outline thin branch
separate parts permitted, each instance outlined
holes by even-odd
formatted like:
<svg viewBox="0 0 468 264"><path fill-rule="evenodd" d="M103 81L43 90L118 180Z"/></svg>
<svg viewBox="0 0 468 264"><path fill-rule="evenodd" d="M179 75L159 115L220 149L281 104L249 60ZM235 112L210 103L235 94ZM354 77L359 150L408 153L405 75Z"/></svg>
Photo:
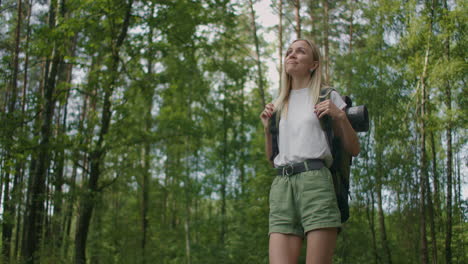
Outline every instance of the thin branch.
<svg viewBox="0 0 468 264"><path fill-rule="evenodd" d="M120 176L119 175L118 173L117 176L111 180L103 183L102 182L101 186L97 188L97 191L100 192L104 189L110 186L115 183Z"/></svg>
<svg viewBox="0 0 468 264"><path fill-rule="evenodd" d="M14 7L16 8L16 3L17 2L14 3L9 6L7 6L2 9L0 9L0 13L1 13L6 10L11 8L15 8Z"/></svg>
<svg viewBox="0 0 468 264"><path fill-rule="evenodd" d="M89 175L90 173L91 172L77 161L74 161L74 165L75 165L81 168L85 173Z"/></svg>

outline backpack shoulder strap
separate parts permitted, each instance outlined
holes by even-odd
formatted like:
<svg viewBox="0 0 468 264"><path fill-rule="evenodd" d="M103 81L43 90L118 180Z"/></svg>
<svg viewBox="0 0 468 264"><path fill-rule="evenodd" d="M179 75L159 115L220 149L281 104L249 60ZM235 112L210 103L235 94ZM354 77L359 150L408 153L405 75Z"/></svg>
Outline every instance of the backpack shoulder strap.
<svg viewBox="0 0 468 264"><path fill-rule="evenodd" d="M332 121L330 117L329 116L325 116L320 119L320 123L322 128L325 132L327 142L331 152L333 153L332 148L333 132L332 125ZM321 89L319 97L319 103L329 99L331 98L331 91L337 91L333 88L327 87L329 88L325 88Z"/></svg>
<svg viewBox="0 0 468 264"><path fill-rule="evenodd" d="M272 154L270 158L271 161L273 161L275 157L279 154L278 138L279 132L279 123L280 115L277 121L277 116L279 113L275 111L271 117L270 118L270 132L272 136Z"/></svg>
<svg viewBox="0 0 468 264"><path fill-rule="evenodd" d="M323 88L320 90L319 101L320 102L324 101L328 99L330 99L331 95L332 90L333 91L337 91L333 88L329 87L325 88Z"/></svg>

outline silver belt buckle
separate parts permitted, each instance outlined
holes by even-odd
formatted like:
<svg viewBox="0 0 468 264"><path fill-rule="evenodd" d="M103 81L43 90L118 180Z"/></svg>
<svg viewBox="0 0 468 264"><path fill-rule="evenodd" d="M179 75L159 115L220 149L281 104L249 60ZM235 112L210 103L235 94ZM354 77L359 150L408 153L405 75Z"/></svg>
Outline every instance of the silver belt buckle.
<svg viewBox="0 0 468 264"><path fill-rule="evenodd" d="M293 166L291 164L289 165L288 165L284 167L283 168L283 175L290 176L293 174L294 170ZM290 173L289 171L290 168Z"/></svg>

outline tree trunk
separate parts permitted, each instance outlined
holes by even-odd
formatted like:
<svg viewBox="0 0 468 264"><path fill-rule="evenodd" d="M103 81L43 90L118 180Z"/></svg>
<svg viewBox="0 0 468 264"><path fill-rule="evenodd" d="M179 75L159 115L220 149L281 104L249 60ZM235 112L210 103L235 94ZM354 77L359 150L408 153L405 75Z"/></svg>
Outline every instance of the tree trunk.
<svg viewBox="0 0 468 264"><path fill-rule="evenodd" d="M63 241L63 247L62 254L66 260L68 257L68 250L71 230L71 226L73 214L73 210L77 195L76 192L76 182L77 170L80 159L82 162L82 166L84 169L82 181L85 182L87 171L86 171L88 167L87 162L87 154L80 155L79 150L74 150L72 156L73 166L72 173L69 185L68 197L67 201L68 201L65 211L63 224L64 228L64 233L62 237ZM79 135L85 134L84 123L86 119L86 115L88 111L88 107L89 95L86 93L83 97L83 102L79 119L78 130ZM93 71L96 64L96 59L92 59L90 68L90 72ZM84 137L80 137L79 145L87 144L86 143L87 140ZM91 81L88 79L88 83Z"/></svg>
<svg viewBox="0 0 468 264"><path fill-rule="evenodd" d="M434 14L434 0L432 0L432 4L426 6L430 11L430 21L428 34L429 34L424 61L423 71L421 77L421 90L422 94L421 101L421 117L420 132L421 136L420 155L420 188L421 192L420 211L421 246L421 263L426 264L429 262L426 228L426 200L429 214L430 223L432 246L432 263L437 263L437 251L434 221L434 213L427 167L426 138L426 118L430 115L429 108L426 103L428 99L428 92L426 88L427 69L429 64L429 57L431 44L432 42Z"/></svg>
<svg viewBox="0 0 468 264"><path fill-rule="evenodd" d="M187 264L191 264L192 263L191 258L191 251L190 220L190 192L189 194L190 186L190 168L191 167L187 166L186 175L186 183L184 184L185 200L185 221L184 226L185 234L186 258Z"/></svg>
<svg viewBox="0 0 468 264"><path fill-rule="evenodd" d="M242 145L247 145L247 140L245 135L247 134L245 130L245 102L246 104L245 96L244 85L240 84L239 83L237 87L241 87L241 91L240 112L240 131L239 136L240 134L240 140ZM247 158L246 151L243 147L240 151L240 162L239 166L240 172L240 186L241 190L240 191L241 195L243 195L245 191L245 187L246 163Z"/></svg>
<svg viewBox="0 0 468 264"><path fill-rule="evenodd" d="M67 204L66 214L64 218L64 232L63 239L64 237L63 250L63 255L65 259L68 259L68 252L69 242L71 234L71 226L73 214L73 210L77 195L76 192L76 187L77 165L79 156L77 152L75 155L76 159L73 169L70 184L69 197L70 195L68 206ZM85 153L82 157L83 164L83 168L88 168L87 157ZM86 105L84 109L82 116L86 114ZM87 172L83 172L83 175L87 175ZM84 182L85 177L83 176L82 178Z"/></svg>
<svg viewBox="0 0 468 264"><path fill-rule="evenodd" d="M52 197L53 195L53 213L51 221L52 231L50 237L55 248L60 248L61 242L61 236L63 233L61 222L63 202L63 192L62 187L64 183L65 150L64 148L60 148L55 154L55 165L54 172L52 176L53 178L51 181L54 187ZM64 109L65 114L59 113L56 123L57 125L57 133L56 137L61 139L66 132L66 110ZM64 124L60 125L60 119L63 118L63 123ZM59 144L63 144L62 142L58 142ZM68 94L66 99L68 101Z"/></svg>
<svg viewBox="0 0 468 264"><path fill-rule="evenodd" d="M348 54L351 54L353 49L353 36L354 30L353 32L354 20L354 5L356 1L357 0L352 0L350 4L351 6L350 22L349 27L349 39L348 50Z"/></svg>
<svg viewBox="0 0 468 264"><path fill-rule="evenodd" d="M72 218L73 212L74 203L76 199L76 183L77 169L78 167L76 163L79 161L75 161L75 163L73 166L72 173L69 185L70 185L68 193L68 203L66 208L65 209L63 225L64 226L62 240L63 238L62 245L62 255L67 259L67 255L70 235ZM74 155L74 157L78 157L78 155Z"/></svg>
<svg viewBox="0 0 468 264"><path fill-rule="evenodd" d="M315 7L315 3L314 1L310 1L308 2L309 6L309 14L311 26L310 34L313 36L316 43L319 44L318 35L316 31L316 16L314 15Z"/></svg>
<svg viewBox="0 0 468 264"><path fill-rule="evenodd" d="M440 213L440 202L441 204L440 198L440 194L439 187L440 189L439 177L437 169L437 161L436 152L437 154L434 133L436 132L431 132L431 141L432 155L432 159L433 183L434 195L433 193L435 207L434 208L435 217L436 219L440 219L441 218Z"/></svg>
<svg viewBox="0 0 468 264"><path fill-rule="evenodd" d="M83 195L80 204L80 211L77 224L77 229L75 237L75 264L86 264L86 243L88 232L93 210L100 191L98 187L98 181L104 166L103 163L107 152L107 148L104 144L104 138L108 133L112 114L111 109L111 98L117 77L118 79L119 52L127 33L130 21L133 0L131 0L126 4L125 11L125 16L121 30L113 47L112 51L111 64L109 68L109 74L107 82L104 86L104 100L101 119L101 126L98 139L94 149L90 154L90 165L91 163L90 175L87 186L87 193Z"/></svg>
<svg viewBox="0 0 468 264"><path fill-rule="evenodd" d="M2 244L2 251L4 258L3 260L7 263L10 261L11 245L11 239L13 231L15 211L15 206L11 204L10 189L10 171L11 166L4 166L7 168L5 175L3 186L4 187L3 198ZM8 115L12 117L13 122L15 122L16 118L14 118L17 98L17 86L20 43L20 37L22 16L22 1L18 0L17 15L17 21L15 33L15 50L13 54L13 74L10 86L10 99L9 97ZM6 161L12 159L10 151L10 144L14 142L14 136L16 128L16 124L10 124L8 129L10 130L9 136L10 138L9 142L6 147ZM16 185L18 181L18 170L16 170L14 181L13 190L16 190L17 186ZM17 160L16 164L17 169L21 162ZM15 194L15 191L11 192Z"/></svg>
<svg viewBox="0 0 468 264"><path fill-rule="evenodd" d="M17 87L18 71L19 65L18 60L19 62L20 40L21 42L20 37L22 17L22 1L18 0L17 15L17 21L15 33L15 49L13 59L13 72L10 91L9 109L9 113L13 113L12 110L16 109Z"/></svg>
<svg viewBox="0 0 468 264"><path fill-rule="evenodd" d="M52 191L52 187L50 182L51 180L51 176L49 172L46 173L45 194L45 207L44 214L43 214L41 226L43 227L41 237L39 241L41 242L39 248L45 248L46 242L46 238L52 237L51 236L51 232L52 234L51 228L50 213L51 201L50 199ZM53 156L50 160L54 160Z"/></svg>
<svg viewBox="0 0 468 264"><path fill-rule="evenodd" d="M383 246L385 255L388 262L390 264L392 263L392 259L387 237L383 210L382 197L382 187L380 182L377 187L377 193L378 213L379 225L381 234L382 246Z"/></svg>
<svg viewBox="0 0 468 264"><path fill-rule="evenodd" d="M279 15L278 34L278 43L279 65L279 91L281 88L282 83L283 59L282 51L283 47L283 21L282 23L283 15L283 0L278 0L278 11Z"/></svg>
<svg viewBox="0 0 468 264"><path fill-rule="evenodd" d="M13 228L14 213L14 207L9 203L11 202L9 190L10 180L10 172L6 171L4 179L4 187L3 200L2 233L2 251L3 259L6 263L10 263L11 241L12 232Z"/></svg>
<svg viewBox="0 0 468 264"><path fill-rule="evenodd" d="M463 209L462 206L462 191L461 187L463 184L461 180L461 168L460 153L458 152L457 151L455 159L456 165L454 166L455 174L457 178L457 183L455 187L456 189L456 195L455 199L458 206L456 208L460 210L461 213ZM460 136L458 134L458 140L460 140Z"/></svg>
<svg viewBox="0 0 468 264"><path fill-rule="evenodd" d="M348 55L348 60L351 61L347 64L349 65L347 70L348 74L347 83L347 89L351 89L352 87L352 81L353 75L352 71L354 64L352 60L353 59L352 54L353 50L353 46L354 28L353 29L354 23L354 14L355 4L356 0L352 0L350 4L351 6L351 10L349 28L349 34Z"/></svg>
<svg viewBox="0 0 468 264"><path fill-rule="evenodd" d="M375 141L377 142L376 151L377 184L377 197L378 209L379 223L381 234L382 245L385 257L387 263L392 264L392 257L386 232L384 212L383 211L382 191L383 179L383 164L382 157L384 153L384 141L378 130L376 130L375 135ZM383 78L384 66L383 68L382 61L383 46L384 42L383 15L379 13L378 19L379 29L379 46L378 55L381 59L379 61L378 65L379 69L378 74L379 82L384 84ZM382 117L379 115L377 118L377 126L382 128L382 122L381 124Z"/></svg>
<svg viewBox="0 0 468 264"><path fill-rule="evenodd" d="M144 149L144 157L143 155L145 169L143 173L142 192L142 210L141 208L142 216L142 237L141 241L142 259L143 259L142 263L146 263L146 251L148 224L148 219L149 197L149 190L150 168L150 161L151 163L150 154L150 147L148 143ZM146 130L149 131L151 130Z"/></svg>
<svg viewBox="0 0 468 264"><path fill-rule="evenodd" d="M54 188L55 186L54 199L53 226L54 242L56 248L62 248L62 243L64 239L65 231L64 226L62 223L64 218L65 212L62 212L63 202L63 194L62 187L64 183L65 155L65 148L61 148L58 152L57 163L56 176L54 180ZM66 133L67 125L68 101L70 94L70 89L67 89L66 93L65 102L63 106L63 111L62 120L57 120L57 128L58 138L62 138ZM59 81L65 83L67 88L71 86L72 79L73 65L71 64L66 65L62 64L62 75ZM70 40L70 44L68 52L70 57L75 57L75 52L77 40L77 34ZM65 8L62 8L62 16L65 16Z"/></svg>
<svg viewBox="0 0 468 264"><path fill-rule="evenodd" d="M31 161L29 165L29 170L30 174L28 178L26 195L25 208L30 208L33 182L32 172L35 171L37 162L33 154ZM25 212L23 216L23 228L21 248L21 258L25 259L26 254L26 250L25 250L27 242L26 239L28 235L27 231L30 225L28 216L28 211L25 210Z"/></svg>
<svg viewBox="0 0 468 264"><path fill-rule="evenodd" d="M421 139L420 148L420 179L419 183L420 187L420 224L421 258L421 264L428 264L427 234L426 236L426 189L427 167L426 149L425 147L426 133L425 129L426 107L426 89L425 80L427 69L429 54L429 43L426 49L426 55L425 55L423 71L421 78L421 88L420 86L422 92L420 110L420 136L421 134L420 141Z"/></svg>
<svg viewBox="0 0 468 264"><path fill-rule="evenodd" d="M392 259L387 237L385 223L385 218L383 209L382 188L382 182L383 178L382 171L383 173L382 160L383 150L380 143L378 145L376 148L376 155L377 177L377 182L376 186L378 211L378 217L379 225L381 236L381 241L383 249L387 263L392 264ZM381 142L380 137L376 134L376 142L378 142ZM380 118L378 122L380 124Z"/></svg>
<svg viewBox="0 0 468 264"><path fill-rule="evenodd" d="M88 264L99 264L100 256L101 252L101 247L97 247L93 245L99 245L99 242L95 242L102 236L103 224L103 209L101 205L100 201L96 201L95 205L96 209L94 215L92 216L93 220L94 230L93 236L90 237L90 241L94 242L92 246L88 248L89 256ZM112 225L115 227L119 227L120 213L121 208L120 203L120 192L112 196L115 197L115 202L113 201L114 206L112 208ZM120 239L118 239L114 236L110 243L112 250L110 250L111 254L117 258L119 258L119 249L122 248Z"/></svg>
<svg viewBox="0 0 468 264"><path fill-rule="evenodd" d="M375 216L374 202L374 198L372 190L370 190L371 196L371 201L369 201L369 197L366 195L367 200L366 198L367 203L366 210L367 219L369 223L369 227L371 232L372 238L373 251L374 259L375 264L380 263L380 257L378 254L376 239L375 228L374 218ZM368 208L370 207L371 209Z"/></svg>
<svg viewBox="0 0 468 264"><path fill-rule="evenodd" d="M295 31L297 39L301 39L301 25L300 8L301 8L300 3L301 5L300 0L295 0L294 4L295 16L295 20L296 24L295 27Z"/></svg>
<svg viewBox="0 0 468 264"><path fill-rule="evenodd" d="M27 259L26 255L26 251L27 243L30 243L27 239L29 234L28 231L31 225L28 210L31 207L34 179L33 175L36 170L38 161L38 154L33 152L33 155L31 155L31 161L29 165L29 176L27 182L27 186L25 206L26 210L23 216L23 228L21 248L21 257L25 260ZM34 121L33 128L39 128L43 118L44 106L40 101L36 106L37 115ZM36 92L38 98L44 98L44 85L45 81L42 79L41 83ZM40 135L40 131L33 129L32 136L38 138ZM46 69L48 62L42 64L42 68L43 76L47 72Z"/></svg>
<svg viewBox="0 0 468 264"><path fill-rule="evenodd" d="M446 163L447 175L447 189L446 208L447 220L446 224L445 249L445 259L447 264L452 263L452 252L451 248L452 238L452 175L452 159L453 161L452 152L452 119L451 115L452 109L452 97L450 83L448 78L445 83L445 98L444 102L447 108L447 113L449 113L449 119L446 123L446 143L447 149L446 153L447 159ZM446 63L450 63L450 34L447 34L444 45L444 58L446 61ZM444 10L446 15L449 12L447 2L448 1L444 0Z"/></svg>
<svg viewBox="0 0 468 264"><path fill-rule="evenodd" d="M142 227L142 238L141 242L142 258L142 263L146 263L146 247L147 241L148 219L150 177L151 155L150 157L151 148L151 144L148 140L143 147L143 160L144 162L143 167L142 196L142 207L141 211L142 215L141 221ZM152 122L151 120L153 104L153 87L146 87L142 92L142 96L147 99L146 104L147 109L145 121L145 132L148 133L151 131ZM150 46L147 58L148 62L148 70L147 75L151 81L153 78L153 68L154 48ZM153 37L154 31L152 23L149 23L148 44L151 45L153 41ZM155 7L152 5L151 10L150 19L154 18Z"/></svg>
<svg viewBox="0 0 468 264"><path fill-rule="evenodd" d="M26 43L24 49L25 53L24 72L23 84L22 101L22 113L24 114L25 110L27 93L28 74L29 66L29 47L30 35L31 31L30 22L32 11L32 0L31 0L28 6L27 22L26 26L27 28L26 39Z"/></svg>
<svg viewBox="0 0 468 264"><path fill-rule="evenodd" d="M91 168L90 175L87 186L87 193L84 194L80 202L80 207L75 238L75 264L86 264L86 256L85 252L86 248L86 241L93 209L98 195L98 180L101 173L102 162L103 162L105 156L105 152L103 148L103 140L108 131L111 116L110 107L110 99L111 93L108 88L105 93L103 114L101 120L101 129L98 142L95 150L90 155ZM113 67L112 70L116 70Z"/></svg>
<svg viewBox="0 0 468 264"><path fill-rule="evenodd" d="M20 240L20 235L22 231L21 225L21 221L22 211L21 209L23 204L23 196L21 192L21 188L23 185L24 171L25 163L26 162L22 161L19 165L17 173L18 173L18 182L13 185L18 186L19 190L14 188L13 191L14 198L17 202L15 206L16 206L15 212L16 214L16 219L15 238L15 242L13 254L13 258L16 262L18 259Z"/></svg>
<svg viewBox="0 0 468 264"><path fill-rule="evenodd" d="M428 175L427 174L427 169L426 171L426 176L425 180L426 180L425 184L427 189L427 201L429 217L430 230L431 234L432 255L432 261L430 261L434 264L437 264L437 240L435 230L435 219L434 221L435 216L434 211L434 207L432 201L432 197L430 184Z"/></svg>
<svg viewBox="0 0 468 264"><path fill-rule="evenodd" d="M44 101L44 115L41 126L40 135L40 141L38 151L37 165L36 169L30 177L33 177L33 181L31 195L31 203L28 211L28 227L25 229L26 235L23 257L24 256L27 263L34 263L34 254L38 248L37 247L40 243L40 239L43 227L41 223L45 213L44 209L45 193L45 188L46 174L49 166L50 156L50 141L52 134L52 119L54 114L55 102L55 88L59 62L61 61L61 55L55 41L52 53L52 60L50 66L50 71L46 68L44 79L44 90L45 94ZM55 27L55 10L57 7L57 0L52 0L50 5L49 22L49 28Z"/></svg>
<svg viewBox="0 0 468 264"><path fill-rule="evenodd" d="M256 53L256 58L258 78L258 85L262 104L262 108L266 105L265 100L264 84L263 77L262 73L263 74L261 65L260 54L259 42L257 34L257 29L255 19L255 12L253 8L253 4L252 0L249 0L250 8L250 13L252 29L252 33L254 38Z"/></svg>
<svg viewBox="0 0 468 264"><path fill-rule="evenodd" d="M324 46L325 52L324 56L325 74L325 82L328 83L330 82L329 61L329 17L328 0L323 0L324 10Z"/></svg>
<svg viewBox="0 0 468 264"><path fill-rule="evenodd" d="M222 101L223 107L223 140L222 147L223 149L222 158L221 187L220 192L221 190L221 227L220 238L220 242L224 247L226 232L227 232L226 223L226 199L227 177L227 146L228 142L227 141L228 127L226 103L226 83L223 88L225 96Z"/></svg>
<svg viewBox="0 0 468 264"><path fill-rule="evenodd" d="M24 117L26 108L27 86L29 65L28 67L29 59L29 43L31 27L30 26L32 3L28 3L30 4L25 6L27 6L27 17L26 26L27 30L26 37L26 41L24 49L25 56L24 69L23 86L22 93L21 112ZM23 229L21 227L22 222L20 221L25 213L22 213L23 199L22 191L19 189L18 194L17 212L16 210L17 217L16 222L15 244L15 248L13 256L17 261L21 251L20 248L21 237L24 235ZM25 162L21 160L20 168L21 174L19 178L19 185L22 186L23 184ZM24 132L24 121L20 125L20 133L23 134ZM25 202L24 206L27 207L27 203ZM28 185L25 187L29 187L32 185Z"/></svg>
<svg viewBox="0 0 468 264"><path fill-rule="evenodd" d="M428 189L428 201L427 199L429 210L429 217L431 232L432 256L432 264L438 264L438 254L436 230L436 219L438 219L437 206L438 199L436 194L432 195L430 183L428 176L426 179L426 185ZM431 138L433 160L434 172L433 179L434 177L434 189L438 185L437 178L437 174L435 166L436 160L435 148L434 139L434 132L430 132ZM436 198L434 204L432 197Z"/></svg>

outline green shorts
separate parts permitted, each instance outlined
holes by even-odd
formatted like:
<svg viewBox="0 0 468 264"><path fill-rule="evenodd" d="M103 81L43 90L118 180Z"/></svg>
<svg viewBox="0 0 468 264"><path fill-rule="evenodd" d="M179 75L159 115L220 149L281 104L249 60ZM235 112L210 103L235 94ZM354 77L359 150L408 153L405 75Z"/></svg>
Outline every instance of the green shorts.
<svg viewBox="0 0 468 264"><path fill-rule="evenodd" d="M274 233L278 233L291 234L304 237L308 231L324 228L341 227L340 214L336 199L332 177L328 168L324 167L319 170L312 170L289 176L276 176L271 186L269 201L270 206L269 221L269 234Z"/></svg>

